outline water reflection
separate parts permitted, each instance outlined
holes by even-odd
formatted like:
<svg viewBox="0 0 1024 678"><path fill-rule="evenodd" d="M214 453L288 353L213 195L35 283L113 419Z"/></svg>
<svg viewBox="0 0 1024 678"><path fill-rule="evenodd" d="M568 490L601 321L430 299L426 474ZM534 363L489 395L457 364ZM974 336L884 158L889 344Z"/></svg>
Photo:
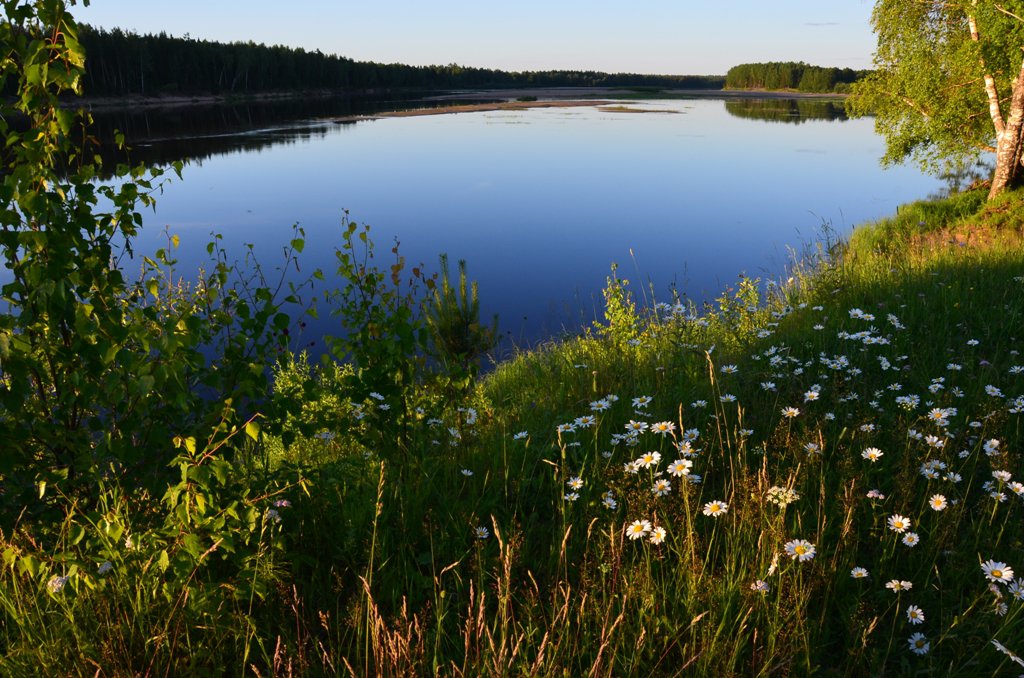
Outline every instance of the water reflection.
<svg viewBox="0 0 1024 678"><path fill-rule="evenodd" d="M736 117L771 122L780 122L794 124L802 124L811 120L847 120L843 101L806 98L797 99L761 99L727 100L724 109L731 115Z"/></svg>
<svg viewBox="0 0 1024 678"><path fill-rule="evenodd" d="M779 275L788 261L788 248L812 238L824 220L843 235L854 224L892 213L897 205L933 192L937 182L906 166L883 171L877 163L883 149L870 120L806 119L803 125L775 125L734 115L736 101L690 100L629 102L649 112L602 112L595 106L387 118L343 127L323 120L346 110L303 107L291 123L251 106L214 111L197 126L186 125L196 111L151 112L131 122L136 156L197 159L185 168L183 180L166 185L136 242L136 251L146 253L164 245L163 228L181 237L179 273L187 277L205 263L205 246L212 231L223 234L222 244L232 257L244 257L249 242L265 265L272 266L297 222L307 234L302 271L324 270L324 289L336 288L334 250L339 244L339 218L346 208L354 220L371 224L375 241L383 251L397 236L408 262L434 270L438 254L468 261L470 275L479 281L482 317L500 314L501 328L519 343L536 342L566 330L575 331L601 315L601 293L611 262L620 262L619 274L633 279L632 290L670 302L672 288L698 304L717 295L738 273ZM324 313L303 335L310 339L337 331Z"/></svg>
<svg viewBox="0 0 1024 678"><path fill-rule="evenodd" d="M390 111L440 107L447 103L411 95L403 98L320 97L203 105L94 112L91 133L99 142L98 151L107 169L123 163L167 166L175 162L200 162L217 155L260 152L268 147L324 137L331 133L356 124L354 120L337 120L357 116L369 116ZM114 143L115 132L123 133L128 151L119 151Z"/></svg>

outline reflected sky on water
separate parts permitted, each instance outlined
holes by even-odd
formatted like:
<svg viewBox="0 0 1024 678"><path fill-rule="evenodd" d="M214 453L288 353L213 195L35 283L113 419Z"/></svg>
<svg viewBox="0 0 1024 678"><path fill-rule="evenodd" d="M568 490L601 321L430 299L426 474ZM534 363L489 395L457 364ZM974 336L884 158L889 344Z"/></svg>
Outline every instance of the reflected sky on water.
<svg viewBox="0 0 1024 678"><path fill-rule="evenodd" d="M793 249L814 240L824 222L843 235L856 224L893 213L899 204L937 192L939 181L906 167L881 170L882 141L874 134L871 120L818 119L809 111L800 125L777 124L777 108L730 107L720 100L623 102L622 107L647 111L640 113L596 106L484 112L383 119L341 124L318 112L274 122L256 120L249 128L202 131L191 154L183 131L138 140L135 157L168 159L177 154L204 156L185 167L183 179L167 184L135 247L142 253L163 245L163 227L182 237L179 256L182 273L200 266L211 231L222 233L224 245L241 259L244 243L252 243L263 264L273 267L296 222L307 232L303 271L322 268L330 279L343 210L354 220L370 224L382 258L397 235L407 260L436 270L438 253L467 260L470 276L478 280L483 313L499 313L501 330L522 346L594 320L611 262L619 263L619 276L653 287L659 300L671 301L672 287L696 302L715 296L741 272L752 276L781 275Z"/></svg>

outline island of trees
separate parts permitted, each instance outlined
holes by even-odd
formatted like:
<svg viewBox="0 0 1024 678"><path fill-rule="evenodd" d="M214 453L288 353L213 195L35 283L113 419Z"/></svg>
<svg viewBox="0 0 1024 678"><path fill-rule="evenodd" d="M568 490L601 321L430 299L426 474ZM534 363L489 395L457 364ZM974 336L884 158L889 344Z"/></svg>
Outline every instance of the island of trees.
<svg viewBox="0 0 1024 678"><path fill-rule="evenodd" d="M788 90L807 93L849 93L851 85L866 76L870 72L846 68L824 67L811 65L801 62L765 62L736 65L728 71L725 78L725 88L730 89Z"/></svg>

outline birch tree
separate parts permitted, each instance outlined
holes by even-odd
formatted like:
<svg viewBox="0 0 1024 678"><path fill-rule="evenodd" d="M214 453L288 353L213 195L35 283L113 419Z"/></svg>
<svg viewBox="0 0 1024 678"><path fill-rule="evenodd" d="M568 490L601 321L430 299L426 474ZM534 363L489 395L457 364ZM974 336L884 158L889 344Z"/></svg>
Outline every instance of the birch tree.
<svg viewBox="0 0 1024 678"><path fill-rule="evenodd" d="M854 115L874 114L876 128L886 141L886 152L882 162L889 164L911 158L926 170L939 172L955 164L993 154L994 164L989 198L1024 180L1024 170L1020 169L1024 118L1024 0L966 0L945 2L937 0L877 0L871 20L878 42L874 64L876 72L855 85L848 107Z"/></svg>

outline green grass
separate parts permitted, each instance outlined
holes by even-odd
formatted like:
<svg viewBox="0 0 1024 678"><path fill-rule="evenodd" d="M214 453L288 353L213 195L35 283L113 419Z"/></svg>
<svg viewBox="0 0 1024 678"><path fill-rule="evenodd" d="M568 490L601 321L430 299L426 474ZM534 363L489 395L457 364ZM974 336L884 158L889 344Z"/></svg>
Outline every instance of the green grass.
<svg viewBox="0 0 1024 678"><path fill-rule="evenodd" d="M330 378L310 392L309 416L334 421L327 436L275 446L265 465L301 464L311 482L308 493L292 487L272 529L285 550L264 564L268 589L263 599L213 609L177 605L143 551L116 562L113 579L78 574L60 594L39 586L75 548L70 526L63 541L35 545L27 533L4 534L4 548L35 552L48 569L40 575L5 568L0 593L4 620L0 672L18 675L49 671L111 675L175 668L266 675L808 675L1011 675L1016 666L990 640L1024 655L1024 583L990 586L980 564L1000 560L1024 575L1023 479L1024 343L1024 242L1020 234L1022 195L1011 195L990 206L972 192L945 201L905 206L893 218L862 227L824 260L797 266L788 282L766 288L743 279L708 311L668 307L636 310L625 295L612 293L607 324L584 337L520 355L496 367L464 402L435 402L420 414L400 455L387 436L396 403L367 403L364 419L328 394ZM666 531L662 543L627 537L627 526L645 520ZM908 547L886 522L895 513L909 518L920 542ZM793 539L813 543L815 556L802 562L785 553ZM303 398L294 369L280 381L288 398ZM675 459L689 460L700 481L668 472ZM638 428L662 423L667 432L625 437L630 421ZM132 508L123 501L109 508L123 523L133 519ZM661 461L635 470L625 465L654 451ZM776 487L799 496L785 506L771 502ZM908 638L922 632L929 652L912 653ZM713 500L729 505L718 518L703 514ZM909 604L924 611L923 624L909 623ZM910 591L892 592L887 581L912 581ZM663 497L651 492L658 479L672 483ZM928 502L941 493L948 505L938 512ZM883 452L875 463L861 456L870 447ZM921 474L927 463L935 464L936 479ZM867 578L850 577L854 567L867 568ZM956 408L941 423L936 408ZM99 613L100 628L83 623ZM187 621L190 631L168 632Z"/></svg>

